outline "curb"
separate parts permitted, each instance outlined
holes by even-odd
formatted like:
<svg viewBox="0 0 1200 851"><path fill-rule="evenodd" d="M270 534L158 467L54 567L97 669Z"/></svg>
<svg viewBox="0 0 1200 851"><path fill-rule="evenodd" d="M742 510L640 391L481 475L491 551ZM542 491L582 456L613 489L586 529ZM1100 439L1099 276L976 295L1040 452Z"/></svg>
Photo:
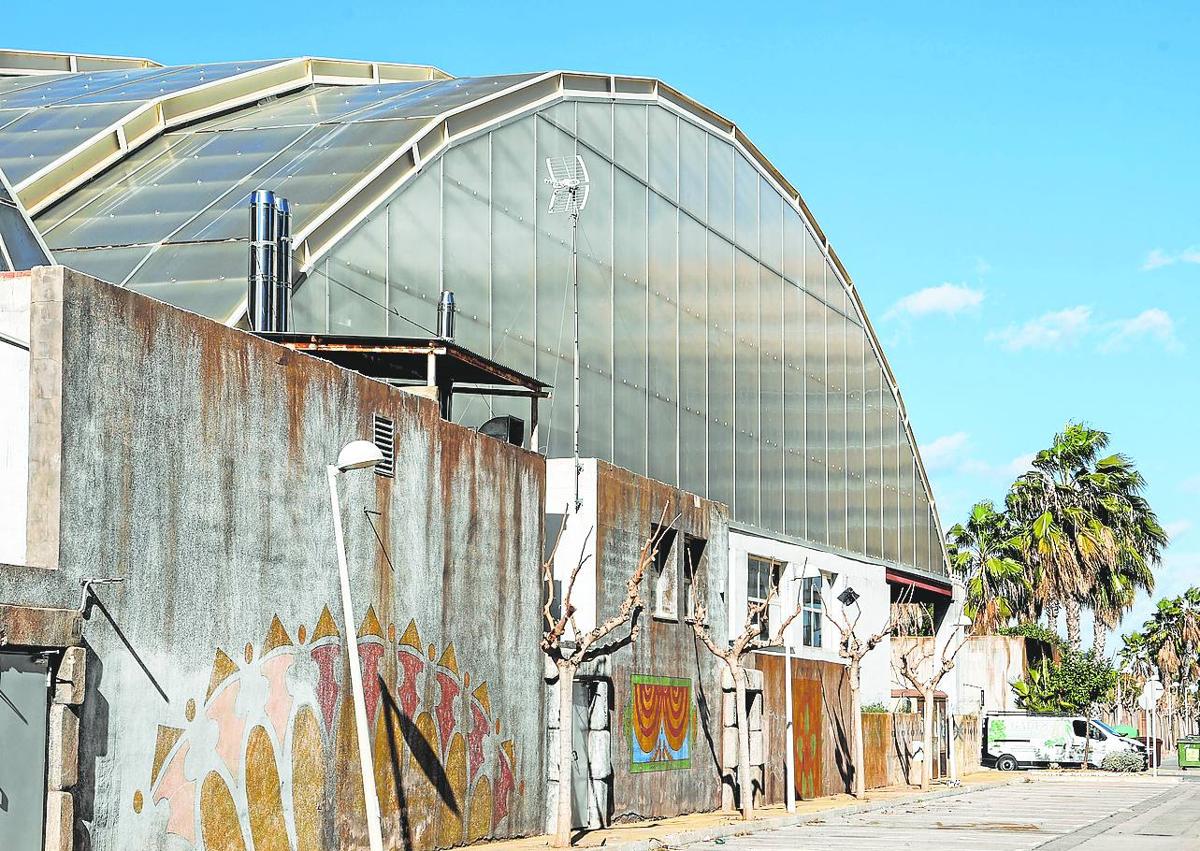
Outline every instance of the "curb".
<svg viewBox="0 0 1200 851"><path fill-rule="evenodd" d="M843 816L875 811L1005 786L1014 784L1015 780L1002 780L943 789L909 795L888 800L849 805L802 814L792 814L754 821L749 823L741 822L682 831L648 839L604 844L605 851L661 851L668 848L710 841L720 838L753 834L800 825L832 815Z"/></svg>

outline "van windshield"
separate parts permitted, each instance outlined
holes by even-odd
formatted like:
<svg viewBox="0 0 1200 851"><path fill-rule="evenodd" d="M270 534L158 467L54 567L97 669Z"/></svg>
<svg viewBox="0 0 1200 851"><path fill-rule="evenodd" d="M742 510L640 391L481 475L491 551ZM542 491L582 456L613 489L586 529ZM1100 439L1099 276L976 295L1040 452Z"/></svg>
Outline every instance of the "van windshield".
<svg viewBox="0 0 1200 851"><path fill-rule="evenodd" d="M1119 738L1123 738L1122 734L1117 731L1105 723L1096 719L1092 719L1092 723L1106 732L1111 735Z"/></svg>

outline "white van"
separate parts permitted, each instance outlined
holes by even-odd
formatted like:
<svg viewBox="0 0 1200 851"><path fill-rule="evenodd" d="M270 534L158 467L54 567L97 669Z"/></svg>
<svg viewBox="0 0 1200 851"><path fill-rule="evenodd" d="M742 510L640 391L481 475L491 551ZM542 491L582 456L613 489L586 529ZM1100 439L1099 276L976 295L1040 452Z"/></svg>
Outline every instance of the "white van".
<svg viewBox="0 0 1200 851"><path fill-rule="evenodd" d="M1116 752L1133 752L1145 758L1145 746L1140 742L1122 737L1096 721L1077 716L1063 716L1008 713L988 715L982 763L1006 772L1022 767L1039 767L1054 763L1062 765L1082 765L1086 759L1088 765L1099 767L1106 755Z"/></svg>

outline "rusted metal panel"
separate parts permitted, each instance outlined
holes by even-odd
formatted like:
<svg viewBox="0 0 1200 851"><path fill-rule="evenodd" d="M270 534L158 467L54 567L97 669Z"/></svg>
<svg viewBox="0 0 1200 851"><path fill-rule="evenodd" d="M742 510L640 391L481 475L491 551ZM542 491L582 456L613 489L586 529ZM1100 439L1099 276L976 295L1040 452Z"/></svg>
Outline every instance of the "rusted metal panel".
<svg viewBox="0 0 1200 851"><path fill-rule="evenodd" d="M641 817L664 817L719 808L720 778L721 695L717 660L699 642L686 618L681 592L677 619L656 617L650 609L641 613L637 642L623 647L608 660L606 677L610 680L613 781L611 797L611 819L616 822ZM682 547L685 534L707 541L700 586L717 642L724 642L725 611L720 593L727 579L727 511L724 506L598 461L596 504L597 615L601 620L615 611L626 592L625 584L653 524L659 522L666 507L668 520L677 531L673 547ZM691 681L691 712L687 765L678 760L672 770L650 771L635 766L632 742L632 687L634 675ZM648 575L644 598L653 602L653 577Z"/></svg>
<svg viewBox="0 0 1200 851"><path fill-rule="evenodd" d="M797 756L797 797L816 797L849 791L852 778L850 770L849 690L844 665L816 660L792 658L792 669L794 746ZM770 754L766 767L766 799L768 803L781 803L785 798L786 782L786 695L783 682L784 657L776 654L754 654L748 665L764 672L764 729Z"/></svg>
<svg viewBox="0 0 1200 851"><path fill-rule="evenodd" d="M865 785L868 789L886 786L893 782L889 776L889 753L893 747L891 714L883 712L869 712L862 715L864 754Z"/></svg>

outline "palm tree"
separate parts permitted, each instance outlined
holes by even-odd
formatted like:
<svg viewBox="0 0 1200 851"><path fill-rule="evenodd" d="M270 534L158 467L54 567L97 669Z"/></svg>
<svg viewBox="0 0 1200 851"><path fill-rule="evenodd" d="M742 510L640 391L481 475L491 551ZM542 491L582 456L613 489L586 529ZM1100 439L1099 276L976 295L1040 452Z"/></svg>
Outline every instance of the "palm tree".
<svg viewBox="0 0 1200 851"><path fill-rule="evenodd" d="M1138 590L1150 592L1154 589L1153 568L1159 564L1168 539L1155 514L1141 493L1145 480L1125 455L1115 454L1096 461L1093 470L1082 478L1081 483L1102 522L1109 557L1099 564L1086 602L1093 611L1093 650L1097 656L1103 656L1108 631L1116 627L1125 611L1132 607Z"/></svg>
<svg viewBox="0 0 1200 851"><path fill-rule="evenodd" d="M1036 454L1030 470L1015 481L1005 502L1019 525L1019 545L1028 562L1037 565L1036 595L1042 602L1052 627L1056 624L1059 607L1066 607L1068 644L1078 650L1080 605L1091 590L1093 577L1100 564L1109 553L1111 542L1098 516L1095 489L1084 487L1084 477L1090 473L1098 455L1108 442L1107 433L1069 422L1062 433L1056 434L1050 448Z"/></svg>
<svg viewBox="0 0 1200 851"><path fill-rule="evenodd" d="M957 524L947 532L948 551L952 567L965 582L967 596L965 612L972 620L974 634L991 634L1009 621L1027 606L1031 588L1008 514L998 510L991 501L982 501L973 505L967 524Z"/></svg>
<svg viewBox="0 0 1200 851"><path fill-rule="evenodd" d="M1159 563L1168 539L1142 492L1146 483L1129 458L1120 454L1100 455L1110 442L1108 433L1072 422L1054 437L1051 447L1036 454L1031 470L1015 481L1005 502L1021 528L1018 538L1026 559L1037 572L1035 594L1042 602L1051 624L1056 624L1059 606L1065 607L1068 643L1074 650L1080 647L1080 608L1090 607L1094 614L1094 650L1102 656L1107 633L1133 604L1137 590L1153 590L1153 570Z"/></svg>

